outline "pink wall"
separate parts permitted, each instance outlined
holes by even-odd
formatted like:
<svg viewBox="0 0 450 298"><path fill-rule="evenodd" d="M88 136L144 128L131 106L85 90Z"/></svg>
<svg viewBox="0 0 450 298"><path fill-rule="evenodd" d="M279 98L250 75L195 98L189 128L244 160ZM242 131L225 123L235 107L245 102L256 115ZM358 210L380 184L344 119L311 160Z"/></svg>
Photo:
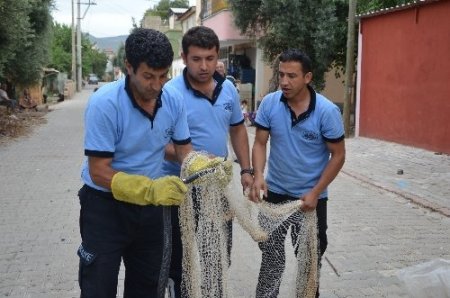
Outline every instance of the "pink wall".
<svg viewBox="0 0 450 298"><path fill-rule="evenodd" d="M233 40L243 40L246 38L243 36L241 36L240 31L234 25L233 16L231 10L222 10L222 11L210 17L203 21L203 25L213 29L218 36L220 41Z"/></svg>
<svg viewBox="0 0 450 298"><path fill-rule="evenodd" d="M450 153L450 1L439 1L419 7L361 19L362 47L360 108L360 135L414 146L441 152Z"/></svg>

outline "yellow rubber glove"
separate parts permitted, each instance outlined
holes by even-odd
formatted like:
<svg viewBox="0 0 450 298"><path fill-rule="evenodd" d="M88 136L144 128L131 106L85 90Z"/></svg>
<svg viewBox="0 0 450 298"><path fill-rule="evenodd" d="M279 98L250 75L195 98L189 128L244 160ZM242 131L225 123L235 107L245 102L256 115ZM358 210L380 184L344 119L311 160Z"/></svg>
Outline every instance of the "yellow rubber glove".
<svg viewBox="0 0 450 298"><path fill-rule="evenodd" d="M233 168L233 163L229 160L227 160L223 162L223 167L225 172L228 176L232 176Z"/></svg>
<svg viewBox="0 0 450 298"><path fill-rule="evenodd" d="M210 183L214 182L219 183L222 187L226 187L232 179L232 169L233 165L231 161L224 161L224 159L220 157L211 158L204 154L199 154L192 159L187 166L186 172L187 176L191 175L206 169L215 167L216 171L199 178L192 182L194 184L199 184Z"/></svg>
<svg viewBox="0 0 450 298"><path fill-rule="evenodd" d="M121 201L143 206L146 205L167 206L176 205L180 205L184 199L187 188L180 178L175 176L167 176L152 180L145 176L127 174L123 172L118 172L113 176L111 186L112 192L115 199Z"/></svg>
<svg viewBox="0 0 450 298"><path fill-rule="evenodd" d="M187 171L187 175L191 175L208 168L214 168L218 166L225 161L224 160L224 159L220 157L211 158L205 155L198 155L198 156L194 158L190 164L188 166Z"/></svg>
<svg viewBox="0 0 450 298"><path fill-rule="evenodd" d="M224 174L220 175L219 179L221 182L221 184L225 186L229 184L232 178L233 174L233 164L231 161L227 160L227 161L222 162L223 170L224 170Z"/></svg>

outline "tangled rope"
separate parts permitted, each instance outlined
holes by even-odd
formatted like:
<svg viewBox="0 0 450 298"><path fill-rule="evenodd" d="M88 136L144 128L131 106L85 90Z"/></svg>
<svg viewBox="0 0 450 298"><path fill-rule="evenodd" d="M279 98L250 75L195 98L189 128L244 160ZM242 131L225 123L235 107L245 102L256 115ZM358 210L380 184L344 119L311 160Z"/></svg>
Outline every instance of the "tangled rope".
<svg viewBox="0 0 450 298"><path fill-rule="evenodd" d="M288 228L301 222L301 228L294 230L297 235L297 242L293 244L297 252L296 297L315 297L318 280L318 255L317 232L317 220L315 212L304 213L299 211L300 206L298 201L280 205L263 202L256 204L248 200L241 195L230 195L233 191L238 192L228 185L232 174L219 164L213 174L204 176L194 181L188 191L186 199L180 207L179 214L183 248L182 297L201 298L205 297L218 298L231 297L228 290L229 282L229 257L227 247L229 234L226 227L229 220L236 218L240 226L257 242L263 242L274 236L280 226L284 225ZM204 152L193 152L185 160L182 166L181 173L182 179L193 174L187 171L190 163L200 155L207 156Z"/></svg>

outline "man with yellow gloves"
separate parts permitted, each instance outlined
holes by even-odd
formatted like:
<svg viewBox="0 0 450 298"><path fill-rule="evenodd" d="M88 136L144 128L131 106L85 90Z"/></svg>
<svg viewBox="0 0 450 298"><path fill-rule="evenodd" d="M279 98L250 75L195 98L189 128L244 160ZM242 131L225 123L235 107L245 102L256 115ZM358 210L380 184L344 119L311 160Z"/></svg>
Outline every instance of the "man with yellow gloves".
<svg viewBox="0 0 450 298"><path fill-rule="evenodd" d="M163 252L163 218L161 206L179 205L183 201L187 188L178 176L163 176L161 169L165 146L171 141L174 145L177 159L181 162L192 149L185 108L181 96L175 88L164 86L173 58L173 51L169 41L165 35L155 30L138 28L133 31L126 40L125 48L127 76L123 79L104 85L92 94L85 111L85 133L84 150L87 158L84 162L81 175L84 184L78 193L81 207L79 223L82 242L77 253L80 258L79 273L79 283L82 297L116 297L119 270L122 260L126 266L125 274L124 297L157 297L158 283ZM204 167L216 166L212 158L210 163L203 164Z"/></svg>

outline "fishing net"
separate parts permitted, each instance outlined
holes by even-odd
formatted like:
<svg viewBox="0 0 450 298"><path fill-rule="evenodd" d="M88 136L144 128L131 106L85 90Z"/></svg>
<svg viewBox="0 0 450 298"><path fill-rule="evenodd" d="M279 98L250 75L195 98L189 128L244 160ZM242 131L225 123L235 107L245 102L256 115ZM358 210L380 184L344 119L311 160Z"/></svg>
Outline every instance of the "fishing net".
<svg viewBox="0 0 450 298"><path fill-rule="evenodd" d="M280 205L263 202L256 204L241 195L240 186L236 187L236 183L229 183L231 179L231 173L224 167L219 165L214 173L206 175L194 181L189 189L186 199L180 207L179 216L183 247L182 297L196 298L205 297L232 297L230 281L230 257L228 245L230 234L228 229L230 220L237 222L250 236L253 240L263 247L269 257L265 259L267 264L261 268L261 275L258 280L258 288L257 297L275 297L273 284L277 293L285 267L284 246L286 235L290 232L292 245L296 252L296 264L295 287L289 297L315 297L318 279L318 260L317 221L315 212L300 213L298 201ZM185 160L182 166L181 173L182 179L188 175L187 169L192 161L204 152L193 152ZM239 246L238 242L233 246Z"/></svg>

